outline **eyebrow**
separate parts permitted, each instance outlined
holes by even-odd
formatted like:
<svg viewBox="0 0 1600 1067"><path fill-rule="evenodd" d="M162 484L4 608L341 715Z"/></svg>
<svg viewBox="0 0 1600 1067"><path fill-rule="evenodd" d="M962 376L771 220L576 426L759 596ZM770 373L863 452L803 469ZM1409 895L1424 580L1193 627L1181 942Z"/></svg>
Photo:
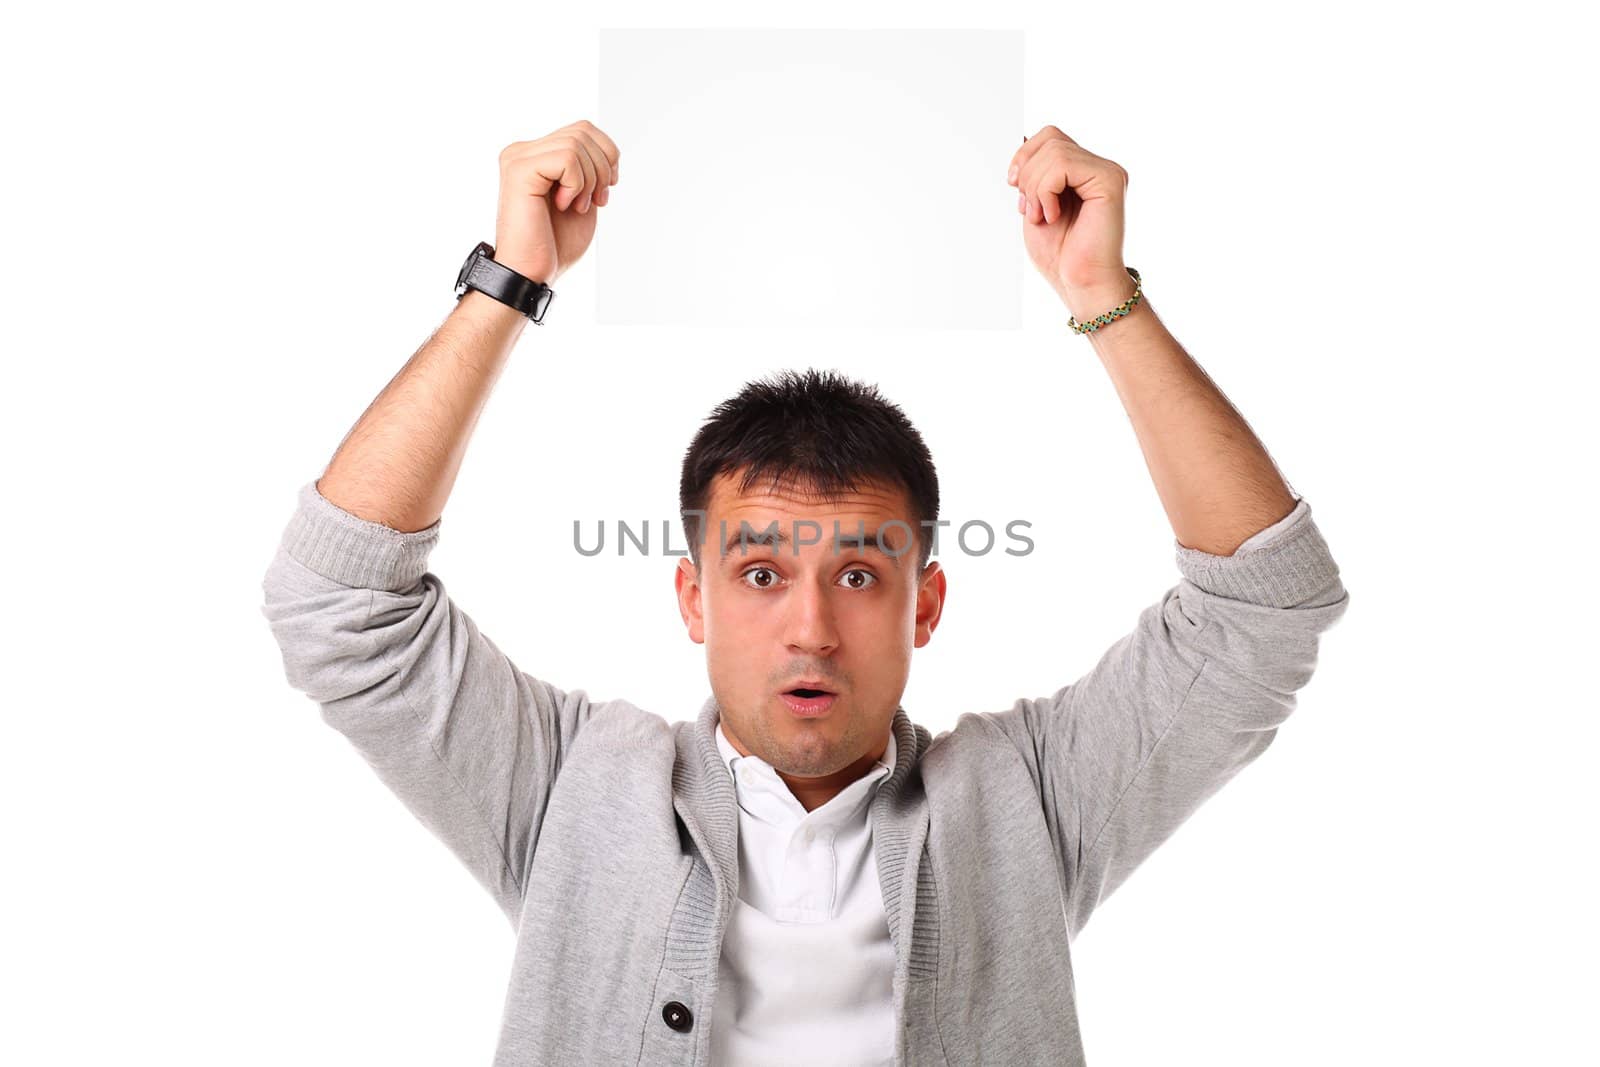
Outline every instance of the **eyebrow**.
<svg viewBox="0 0 1600 1067"><path fill-rule="evenodd" d="M783 547L792 544L792 538L778 525L775 530L770 522L767 527L757 527L744 520L739 529L729 535L722 548L723 557L732 556L741 544L741 535L745 547ZM886 551L878 542L881 527L876 527L863 533L841 531L837 537L825 536L817 544L833 544L840 550L855 548L865 551L869 549L879 553L892 564L898 566L900 557L906 555L904 550L897 556ZM740 551L740 556L748 555L748 551ZM749 533L745 532L745 525L749 525Z"/></svg>

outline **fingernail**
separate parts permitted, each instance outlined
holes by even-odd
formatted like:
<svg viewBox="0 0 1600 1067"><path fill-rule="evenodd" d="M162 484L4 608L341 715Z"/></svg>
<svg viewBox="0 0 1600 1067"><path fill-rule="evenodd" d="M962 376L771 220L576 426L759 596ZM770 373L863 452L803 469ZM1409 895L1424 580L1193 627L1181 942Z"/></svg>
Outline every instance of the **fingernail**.
<svg viewBox="0 0 1600 1067"><path fill-rule="evenodd" d="M1018 206L1019 214L1025 211L1025 196L1019 193Z"/></svg>
<svg viewBox="0 0 1600 1067"><path fill-rule="evenodd" d="M1012 166L1008 173L1008 182L1013 182L1017 179L1018 170L1017 166Z"/></svg>

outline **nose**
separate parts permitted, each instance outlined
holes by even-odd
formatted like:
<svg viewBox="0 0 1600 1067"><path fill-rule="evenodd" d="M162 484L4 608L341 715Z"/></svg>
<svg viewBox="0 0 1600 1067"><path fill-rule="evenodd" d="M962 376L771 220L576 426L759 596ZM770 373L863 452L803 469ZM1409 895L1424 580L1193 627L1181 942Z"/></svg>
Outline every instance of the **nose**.
<svg viewBox="0 0 1600 1067"><path fill-rule="evenodd" d="M784 639L789 649L814 655L826 655L835 649L839 641L827 590L819 588L815 583L803 582L795 585L786 599L786 609Z"/></svg>

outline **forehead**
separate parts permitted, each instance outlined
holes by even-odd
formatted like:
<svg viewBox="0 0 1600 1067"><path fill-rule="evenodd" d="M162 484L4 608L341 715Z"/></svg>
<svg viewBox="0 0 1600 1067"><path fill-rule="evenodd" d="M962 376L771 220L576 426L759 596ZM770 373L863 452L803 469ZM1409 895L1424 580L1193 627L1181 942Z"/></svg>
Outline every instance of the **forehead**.
<svg viewBox="0 0 1600 1067"><path fill-rule="evenodd" d="M762 479L741 493L738 475L720 474L713 481L706 508L707 551L715 552L725 532L728 542L721 547L724 559L768 550L758 537L747 537L740 549L742 524L747 523L757 535L776 522L778 546L785 555L797 552L792 539L823 546L819 549L799 549L806 554L831 549L837 523L841 551L857 553L872 548L882 528L882 545L892 551L902 551L918 525L910 510L909 494L900 486L878 481L862 482L856 490L821 495L809 486L790 482L774 486L770 479ZM802 519L816 522L821 529L795 527ZM894 519L907 526L883 528Z"/></svg>
<svg viewBox="0 0 1600 1067"><path fill-rule="evenodd" d="M770 518L859 516L863 517L898 518L911 523L908 494L899 486L876 481L861 483L856 490L821 495L808 485L790 482L774 486L770 479L761 479L744 491L739 490L740 474L722 473L713 480L707 504L707 518L730 517L750 519L763 515Z"/></svg>

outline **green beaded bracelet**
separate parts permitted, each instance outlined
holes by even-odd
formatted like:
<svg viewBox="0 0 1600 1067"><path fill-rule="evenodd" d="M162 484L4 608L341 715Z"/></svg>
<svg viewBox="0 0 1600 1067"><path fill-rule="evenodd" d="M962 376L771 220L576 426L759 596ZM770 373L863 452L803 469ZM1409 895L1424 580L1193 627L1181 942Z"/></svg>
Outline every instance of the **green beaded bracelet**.
<svg viewBox="0 0 1600 1067"><path fill-rule="evenodd" d="M1069 327L1079 334L1091 333L1119 318L1126 316L1141 299L1142 293L1142 284L1139 272L1131 267L1124 267L1136 282L1134 294L1130 298L1109 311L1082 324L1069 314Z"/></svg>

